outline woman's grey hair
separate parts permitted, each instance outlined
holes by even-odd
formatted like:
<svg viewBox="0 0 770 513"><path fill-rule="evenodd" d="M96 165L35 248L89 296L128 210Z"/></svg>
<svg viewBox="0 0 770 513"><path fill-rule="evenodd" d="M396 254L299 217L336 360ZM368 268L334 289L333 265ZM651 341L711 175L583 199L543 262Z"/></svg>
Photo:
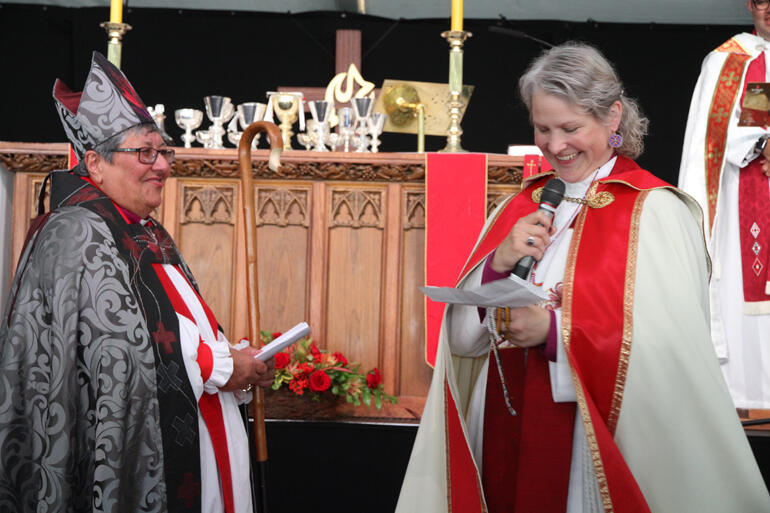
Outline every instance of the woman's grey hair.
<svg viewBox="0 0 770 513"><path fill-rule="evenodd" d="M128 136L132 134L141 135L154 132L160 132L156 124L152 123L143 123L141 124L135 125L98 144L93 147L93 151L94 151L110 163L113 163L114 150L118 149Z"/></svg>
<svg viewBox="0 0 770 513"><path fill-rule="evenodd" d="M643 139L647 132L649 121L644 117L636 100L624 95L623 86L612 64L595 48L584 43L569 42L546 51L532 62L519 81L519 88L522 99L531 113L532 96L538 91L558 96L577 106L606 124L609 120L610 110L615 101L620 101L622 106L622 116L617 132L623 137L623 144L615 150L620 154L632 158L638 157L643 152Z"/></svg>

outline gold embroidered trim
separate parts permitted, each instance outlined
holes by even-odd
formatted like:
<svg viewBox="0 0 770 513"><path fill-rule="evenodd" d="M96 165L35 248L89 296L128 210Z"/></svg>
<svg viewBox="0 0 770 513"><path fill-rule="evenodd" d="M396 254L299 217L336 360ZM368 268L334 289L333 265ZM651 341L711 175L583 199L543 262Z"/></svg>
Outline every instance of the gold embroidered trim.
<svg viewBox="0 0 770 513"><path fill-rule="evenodd" d="M703 223L710 229L713 227L719 190L719 185L725 154L727 134L730 117L743 79L745 67L751 56L746 54L729 53L721 69L708 111L708 121L704 144L704 175L707 197L707 223Z"/></svg>
<svg viewBox="0 0 770 513"><path fill-rule="evenodd" d="M718 52L737 53L744 54L749 54L749 52L739 43L737 39L731 38L723 43L713 51Z"/></svg>
<svg viewBox="0 0 770 513"><path fill-rule="evenodd" d="M571 313L573 298L572 290L574 285L575 264L585 222L587 210L583 209L576 219L573 234L568 253L565 269L562 303L562 333L563 343L570 362L570 371L579 411L584 427L588 447L590 451L604 510L605 513L614 513L613 506L597 440L586 402L584 392L575 370L570 351Z"/></svg>
<svg viewBox="0 0 770 513"><path fill-rule="evenodd" d="M446 497L448 509L448 513L452 513L451 490L451 472L449 432L449 413L447 393L449 387L445 376L443 385L444 401L444 426L445 448L445 471L446 493Z"/></svg>
<svg viewBox="0 0 770 513"><path fill-rule="evenodd" d="M623 308L624 324L623 322L622 340L612 402L608 417L608 428L614 436L622 405L633 336L633 316L635 283L639 238L639 224L644 202L650 191L644 191L638 195L633 208L629 230L629 236L624 288Z"/></svg>
<svg viewBox="0 0 770 513"><path fill-rule="evenodd" d="M590 451L599 489L601 495L603 507L605 513L614 513L613 505L609 490L606 474L603 465L595 432L588 409L583 389L572 365L570 365L571 374L575 390L578 407L583 423L588 447Z"/></svg>
<svg viewBox="0 0 770 513"><path fill-rule="evenodd" d="M590 208L602 208L612 203L615 199L613 194L608 191L604 191L597 193L598 182L593 182L586 194L585 198L575 198L564 196L563 200L570 202L586 205ZM544 187L538 187L532 193L532 200L536 203L540 203L541 198Z"/></svg>

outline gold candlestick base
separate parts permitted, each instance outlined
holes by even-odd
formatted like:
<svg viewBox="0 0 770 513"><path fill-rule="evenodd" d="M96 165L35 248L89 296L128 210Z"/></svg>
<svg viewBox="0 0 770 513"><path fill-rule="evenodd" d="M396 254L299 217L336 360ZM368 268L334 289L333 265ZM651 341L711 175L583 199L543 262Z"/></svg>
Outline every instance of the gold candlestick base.
<svg viewBox="0 0 770 513"><path fill-rule="evenodd" d="M108 35L108 44L107 57L110 62L117 67L120 68L121 63L122 43L122 38L125 33L132 28L129 24L123 23L104 22L99 25L105 29Z"/></svg>
<svg viewBox="0 0 770 513"><path fill-rule="evenodd" d="M449 85L450 93L448 102L449 112L449 125L447 133L447 146L438 152L453 153L467 152L461 146L460 138L463 133L460 124L463 104L461 97L463 78L463 47L465 40L472 36L471 32L450 30L442 32L441 36L447 39L450 46L449 55Z"/></svg>

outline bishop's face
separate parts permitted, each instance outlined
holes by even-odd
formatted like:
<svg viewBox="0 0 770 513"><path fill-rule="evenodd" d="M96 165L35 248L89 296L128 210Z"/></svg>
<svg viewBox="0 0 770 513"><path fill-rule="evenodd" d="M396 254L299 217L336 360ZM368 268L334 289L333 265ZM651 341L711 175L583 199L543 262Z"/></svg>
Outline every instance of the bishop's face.
<svg viewBox="0 0 770 513"><path fill-rule="evenodd" d="M114 152L112 164L103 158L99 159L97 173L92 172L89 168L89 173L96 184L109 198L122 207L143 218L148 216L153 210L161 204L163 186L170 173L170 164L160 153L153 164L141 163L136 152ZM120 145L120 148L140 148L149 147L157 149L165 148L166 146L160 134L154 131L153 132L130 133Z"/></svg>

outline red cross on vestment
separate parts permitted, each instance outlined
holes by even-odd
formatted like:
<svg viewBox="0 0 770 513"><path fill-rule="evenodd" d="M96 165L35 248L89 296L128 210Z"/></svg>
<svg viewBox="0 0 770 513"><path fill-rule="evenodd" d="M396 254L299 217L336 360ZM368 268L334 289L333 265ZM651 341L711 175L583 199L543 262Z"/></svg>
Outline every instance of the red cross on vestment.
<svg viewBox="0 0 770 513"><path fill-rule="evenodd" d="M188 508L192 507L196 498L200 495L200 483L195 482L191 473L185 473L183 484L178 489L177 494L177 498L185 500L185 506Z"/></svg>
<svg viewBox="0 0 770 513"><path fill-rule="evenodd" d="M156 344L163 345L164 350L166 354L170 354L173 352L172 343L176 342L176 337L174 333L170 331L166 330L164 325L160 320L157 324L157 330L151 333Z"/></svg>

